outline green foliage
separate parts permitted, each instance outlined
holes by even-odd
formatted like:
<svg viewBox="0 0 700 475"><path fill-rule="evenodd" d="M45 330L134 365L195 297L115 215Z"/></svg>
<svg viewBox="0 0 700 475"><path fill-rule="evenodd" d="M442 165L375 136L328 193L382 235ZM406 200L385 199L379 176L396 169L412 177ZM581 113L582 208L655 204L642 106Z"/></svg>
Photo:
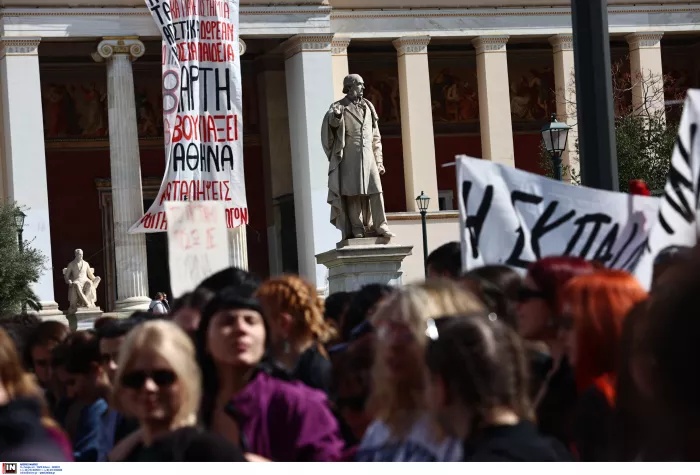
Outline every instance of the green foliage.
<svg viewBox="0 0 700 475"><path fill-rule="evenodd" d="M662 190L665 186L678 130L678 123L667 123L661 114L654 113L646 117L633 115L621 117L616 120L616 134L619 182L620 191L628 192L630 179L643 179L652 192Z"/></svg>
<svg viewBox="0 0 700 475"><path fill-rule="evenodd" d="M667 76L659 77L649 73L639 73L633 76L625 70L630 58L624 58L612 64L612 88L615 113L615 132L619 182L619 191L629 192L629 181L637 179L644 180L653 195L662 192L666 182L679 125L679 121L670 114L666 117L666 99L683 99L684 92L668 96L667 91L673 91L674 78ZM575 167L563 166L563 176L571 173L572 183L581 184L580 176L576 172L580 169L578 139L575 143L575 153L570 154ZM542 144L539 162L547 177L553 177L553 169L550 156ZM632 105L632 95L635 90L642 93L642 99L636 107ZM575 103L566 103L568 116L576 117ZM575 96L575 81L573 75L569 84L570 96Z"/></svg>
<svg viewBox="0 0 700 475"><path fill-rule="evenodd" d="M638 115L629 115L618 117L615 124L616 143L618 166L619 188L620 192L628 192L630 180L640 179L645 181L652 193L663 190L666 182L678 129L678 122L667 122L661 113L654 113L646 117ZM541 144L539 164L547 177L553 178L553 166L549 153ZM581 178L573 168L563 164L563 176L571 174L572 184L581 184ZM578 155L578 141L576 141L576 155ZM573 158L577 162L577 157Z"/></svg>
<svg viewBox="0 0 700 475"><path fill-rule="evenodd" d="M26 302L28 308L35 310L41 310L38 298L33 292L30 285L38 280L47 261L45 256L38 250L31 247L31 242L23 241L24 250L21 254L19 249L17 229L15 223L15 216L21 209L14 204L0 204L0 263L0 315L19 312L22 308L22 304Z"/></svg>

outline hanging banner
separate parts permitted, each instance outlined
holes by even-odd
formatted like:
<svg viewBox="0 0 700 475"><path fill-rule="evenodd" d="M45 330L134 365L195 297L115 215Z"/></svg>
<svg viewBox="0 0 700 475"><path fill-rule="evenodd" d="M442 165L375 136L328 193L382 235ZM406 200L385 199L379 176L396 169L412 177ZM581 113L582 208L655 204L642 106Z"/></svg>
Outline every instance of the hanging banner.
<svg viewBox="0 0 700 475"><path fill-rule="evenodd" d="M164 203L170 201L223 201L227 229L249 223L245 189L242 140L243 136L241 76L239 52L239 0L146 0L146 4L162 34L162 78L165 139L166 171L156 200L140 221L132 226L129 233L162 232L168 229Z"/></svg>
<svg viewBox="0 0 700 475"><path fill-rule="evenodd" d="M606 191L571 185L489 161L460 156L457 160L457 171L462 244L463 266L465 270L491 264L503 264L525 271L531 263L543 257L567 255L598 261L609 267L633 272L642 283L651 281L651 267L637 266L646 251L647 239L656 220L661 199Z"/></svg>
<svg viewBox="0 0 700 475"><path fill-rule="evenodd" d="M228 267L229 257L229 246L224 215L224 205L221 201L183 202L166 201L164 207L167 213L168 227L169 263L171 290L175 298L195 289L203 280Z"/></svg>

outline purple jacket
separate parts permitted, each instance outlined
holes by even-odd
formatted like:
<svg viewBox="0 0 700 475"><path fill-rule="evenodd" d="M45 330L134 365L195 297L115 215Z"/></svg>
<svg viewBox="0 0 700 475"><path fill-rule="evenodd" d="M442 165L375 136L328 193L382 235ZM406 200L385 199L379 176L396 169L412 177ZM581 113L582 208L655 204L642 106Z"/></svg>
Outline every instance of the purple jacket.
<svg viewBox="0 0 700 475"><path fill-rule="evenodd" d="M242 431L246 438L250 452L275 461L338 461L342 457L344 446L336 420L328 406L325 394L297 382L285 382L261 372L231 401L239 414L238 420Z"/></svg>

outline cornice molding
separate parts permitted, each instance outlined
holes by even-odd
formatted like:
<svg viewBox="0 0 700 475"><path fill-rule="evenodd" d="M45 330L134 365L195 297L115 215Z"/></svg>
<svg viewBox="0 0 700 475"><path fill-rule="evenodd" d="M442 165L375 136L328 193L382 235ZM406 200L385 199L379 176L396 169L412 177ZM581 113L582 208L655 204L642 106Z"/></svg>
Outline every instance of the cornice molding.
<svg viewBox="0 0 700 475"><path fill-rule="evenodd" d="M112 58L117 55L128 55L130 60L134 61L145 54L145 46L136 36L129 36L127 37L106 37L98 44L97 51L91 55L95 61L100 62Z"/></svg>
<svg viewBox="0 0 700 475"><path fill-rule="evenodd" d="M0 37L0 60L6 56L38 56L38 49L41 39L41 38L32 37L22 38L16 38Z"/></svg>
<svg viewBox="0 0 700 475"><path fill-rule="evenodd" d="M406 55L419 54L427 54L428 50L428 45L431 39L430 36L423 35L421 36L407 36L396 39L392 43L396 49L399 57Z"/></svg>
<svg viewBox="0 0 700 475"><path fill-rule="evenodd" d="M332 54L335 56L347 56L347 49L351 41L351 39L347 37L337 37L332 40L331 47Z"/></svg>
<svg viewBox="0 0 700 475"><path fill-rule="evenodd" d="M550 44L553 46L553 52L558 53L564 51L573 51L573 34L558 34L551 37L549 39Z"/></svg>
<svg viewBox="0 0 700 475"><path fill-rule="evenodd" d="M33 8L21 7L6 7L0 9L0 17L41 16L150 16L151 14L146 7L69 7L65 8L57 7L37 7ZM293 7L272 7L268 8L252 7L242 7L240 11L240 16L281 15L330 15L332 8L324 6L304 8L303 6L295 6Z"/></svg>
<svg viewBox="0 0 700 475"><path fill-rule="evenodd" d="M639 49L651 49L660 48L661 44L661 40L663 36L663 32L637 32L639 33L628 34L625 38L630 47L630 52Z"/></svg>
<svg viewBox="0 0 700 475"><path fill-rule="evenodd" d="M333 39L333 35L311 35L301 34L291 38L282 44L282 48L285 53L285 59L289 59L297 54L304 52L330 52Z"/></svg>
<svg viewBox="0 0 700 475"><path fill-rule="evenodd" d="M527 8L505 7L497 8L453 9L449 11L442 10L416 9L407 11L393 10L366 11L346 10L336 10L331 12L331 19L395 18L416 18L473 17L501 17L524 16L571 16L571 9L566 7L543 8L539 7ZM651 6L647 7L624 8L616 7L610 7L607 14L640 14L671 13L700 13L700 7L680 7Z"/></svg>
<svg viewBox="0 0 700 475"><path fill-rule="evenodd" d="M499 35L495 36L481 36L471 41L476 50L476 54L495 53L506 53L506 45L509 39L509 35Z"/></svg>

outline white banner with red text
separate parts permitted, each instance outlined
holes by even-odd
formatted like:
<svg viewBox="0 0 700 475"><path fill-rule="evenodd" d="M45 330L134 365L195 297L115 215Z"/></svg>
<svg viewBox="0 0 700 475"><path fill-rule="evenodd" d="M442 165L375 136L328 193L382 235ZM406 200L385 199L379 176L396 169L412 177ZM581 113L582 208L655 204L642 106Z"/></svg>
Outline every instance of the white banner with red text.
<svg viewBox="0 0 700 475"><path fill-rule="evenodd" d="M239 0L146 0L146 4L162 34L162 79L166 166L165 175L156 199L140 220L131 227L129 233L162 232L168 229L164 204L169 201L223 201L227 228L234 228L249 222L245 188L242 139L243 133L241 76L239 52Z"/></svg>

